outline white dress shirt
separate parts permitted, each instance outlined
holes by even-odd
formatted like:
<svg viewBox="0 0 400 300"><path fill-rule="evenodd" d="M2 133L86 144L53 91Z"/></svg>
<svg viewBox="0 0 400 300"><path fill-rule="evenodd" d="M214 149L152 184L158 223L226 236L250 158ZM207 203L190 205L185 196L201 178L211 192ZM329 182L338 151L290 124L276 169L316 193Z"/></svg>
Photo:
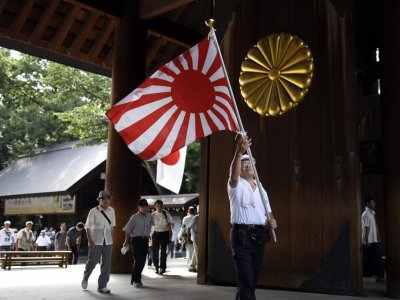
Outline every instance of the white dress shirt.
<svg viewBox="0 0 400 300"><path fill-rule="evenodd" d="M364 211L361 218L362 224L362 240L363 244L365 244L365 240L366 228L369 228L369 233L367 239L367 243L378 243L377 232L375 216L375 212L366 206L365 211Z"/></svg>
<svg viewBox="0 0 400 300"><path fill-rule="evenodd" d="M172 218L169 212L168 211L162 211L159 213L156 211L152 213L154 221L154 231L157 232L162 232L167 231L169 230L168 225L168 223L172 223ZM164 213L165 212L167 219L164 214Z"/></svg>

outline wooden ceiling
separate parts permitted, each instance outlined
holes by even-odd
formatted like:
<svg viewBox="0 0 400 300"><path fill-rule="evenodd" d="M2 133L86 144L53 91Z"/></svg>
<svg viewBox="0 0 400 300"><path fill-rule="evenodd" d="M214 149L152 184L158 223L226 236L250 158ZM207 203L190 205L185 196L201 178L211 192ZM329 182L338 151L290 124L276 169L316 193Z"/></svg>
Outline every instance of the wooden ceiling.
<svg viewBox="0 0 400 300"><path fill-rule="evenodd" d="M16 50L96 73L111 76L114 35L121 13L122 1L116 0L78 0L0 0L0 46ZM204 25L204 20L211 15L211 0L133 0L140 1L139 17L145 22L148 31L147 48L147 73L151 74L160 66L200 41L207 34L207 29Z"/></svg>

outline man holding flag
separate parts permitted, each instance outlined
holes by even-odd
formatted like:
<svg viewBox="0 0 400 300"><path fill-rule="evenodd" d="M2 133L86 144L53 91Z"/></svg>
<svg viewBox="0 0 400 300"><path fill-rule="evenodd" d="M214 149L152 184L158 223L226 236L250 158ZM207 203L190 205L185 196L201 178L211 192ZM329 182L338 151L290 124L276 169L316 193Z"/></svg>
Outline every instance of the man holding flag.
<svg viewBox="0 0 400 300"><path fill-rule="evenodd" d="M236 268L238 279L238 285L235 300L255 300L255 290L264 252L265 245L270 239L270 229L277 229L277 224L273 216L269 203L267 194L262 186L258 186L254 179L254 172L248 155L244 153L248 150L251 145L251 140L239 134L237 138L236 150L231 164L228 185L228 192L231 214L231 222L232 226L230 235L231 239L231 246ZM261 188L266 198L269 216L266 216L259 189Z"/></svg>

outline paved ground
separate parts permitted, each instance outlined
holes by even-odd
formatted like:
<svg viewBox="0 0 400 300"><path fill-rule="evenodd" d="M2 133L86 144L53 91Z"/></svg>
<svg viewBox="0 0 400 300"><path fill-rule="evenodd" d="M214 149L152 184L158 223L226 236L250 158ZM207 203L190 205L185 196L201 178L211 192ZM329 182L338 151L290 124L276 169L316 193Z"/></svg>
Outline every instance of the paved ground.
<svg viewBox="0 0 400 300"><path fill-rule="evenodd" d="M83 264L70 266L66 270L55 266L23 267L15 267L10 270L0 270L0 299L25 300L42 300L53 299L58 300L69 299L117 299L170 300L197 300L234 299L235 287L228 287L196 284L196 274L188 272L185 266L185 260L179 258L168 261L169 271L163 276L154 273L153 269L145 267L143 280L144 288L136 288L130 285L130 275L112 274L108 287L112 290L110 295L97 293L97 279L99 272L99 266L95 269L89 281L89 285L86 291L81 289L80 284L84 268ZM365 297L357 297L303 293L277 290L257 289L257 299L261 300L265 299L284 300L288 299L325 300L350 300L365 299ZM367 299L388 299L383 297L385 289L384 285L378 285L372 281L367 281L366 285L370 290Z"/></svg>

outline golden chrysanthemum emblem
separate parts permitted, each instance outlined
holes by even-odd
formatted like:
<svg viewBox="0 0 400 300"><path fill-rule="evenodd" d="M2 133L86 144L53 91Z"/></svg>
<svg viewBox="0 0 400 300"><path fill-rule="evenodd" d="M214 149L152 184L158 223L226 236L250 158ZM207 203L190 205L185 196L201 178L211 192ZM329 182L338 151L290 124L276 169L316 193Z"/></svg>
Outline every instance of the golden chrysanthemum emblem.
<svg viewBox="0 0 400 300"><path fill-rule="evenodd" d="M285 113L297 105L304 97L311 85L313 73L313 60L311 51L305 43L299 37L291 35L287 33L282 33L271 35L258 41L256 45L249 50L246 58L241 65L241 73L239 79L241 93L248 106L261 115L272 116L276 116Z"/></svg>

